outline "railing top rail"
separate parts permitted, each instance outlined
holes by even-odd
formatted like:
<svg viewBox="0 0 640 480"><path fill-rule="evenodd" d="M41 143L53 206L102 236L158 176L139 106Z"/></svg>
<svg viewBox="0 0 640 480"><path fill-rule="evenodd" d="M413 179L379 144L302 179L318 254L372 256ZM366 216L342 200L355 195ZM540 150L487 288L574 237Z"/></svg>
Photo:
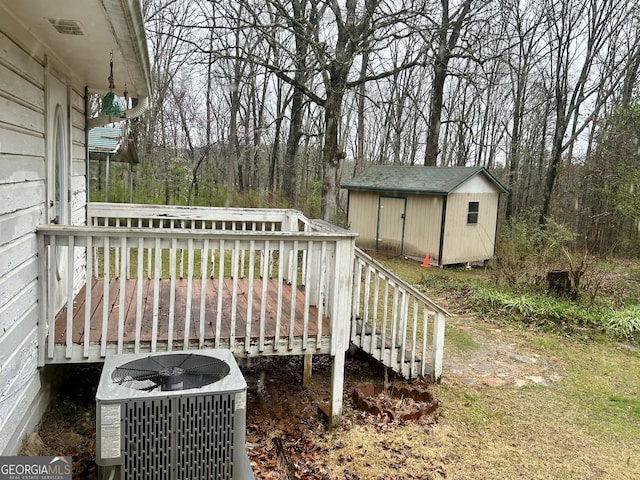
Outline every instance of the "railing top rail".
<svg viewBox="0 0 640 480"><path fill-rule="evenodd" d="M223 221L251 221L284 222L292 217L304 217L300 212L290 209L242 208L161 205L151 204L138 204L91 202L87 206L89 218L100 217L121 217L163 219L198 220Z"/></svg>
<svg viewBox="0 0 640 480"><path fill-rule="evenodd" d="M303 241L313 240L318 241L333 241L351 239L358 234L344 230L339 232L313 231L309 232L283 231L219 230L152 228L70 225L44 224L37 227L37 233L41 235L54 236L103 237L107 236L121 238L125 237L140 238L196 239L238 240L236 239L246 240L275 241L279 240L292 241L296 240Z"/></svg>
<svg viewBox="0 0 640 480"><path fill-rule="evenodd" d="M414 286L403 280L396 274L377 261L360 249L356 247L355 250L355 257L378 270L382 271L386 276L393 279L395 283L396 283L409 292L421 301L428 305L436 311L450 317L452 314L415 288Z"/></svg>

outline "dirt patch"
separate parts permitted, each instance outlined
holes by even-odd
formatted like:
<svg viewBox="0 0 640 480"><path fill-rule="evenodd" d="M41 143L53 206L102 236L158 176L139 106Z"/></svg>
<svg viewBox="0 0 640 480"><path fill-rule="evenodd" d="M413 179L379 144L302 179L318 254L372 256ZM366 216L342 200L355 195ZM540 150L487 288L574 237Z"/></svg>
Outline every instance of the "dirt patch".
<svg viewBox="0 0 640 480"><path fill-rule="evenodd" d="M528 344L514 331L501 328L492 323L472 318L460 316L450 319L448 323L450 329L456 330L467 337L464 345L447 347L445 343L444 368L444 381L457 379L468 385L481 384L491 387L511 386L517 388L533 384L547 386L562 379L566 365L558 357L541 354L539 350Z"/></svg>

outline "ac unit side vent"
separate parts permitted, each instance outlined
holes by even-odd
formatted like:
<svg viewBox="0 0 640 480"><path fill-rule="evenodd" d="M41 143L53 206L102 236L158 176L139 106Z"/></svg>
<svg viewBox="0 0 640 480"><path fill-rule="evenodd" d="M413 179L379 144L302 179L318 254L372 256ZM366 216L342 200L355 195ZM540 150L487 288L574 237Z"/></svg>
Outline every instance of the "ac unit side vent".
<svg viewBox="0 0 640 480"><path fill-rule="evenodd" d="M178 416L180 423L177 429L177 450L182 457L176 464L178 478L193 478L232 479L234 474L233 462L234 454L234 425L235 395L220 395L213 397L188 397L183 399L178 406L180 412ZM197 412L216 412L204 415Z"/></svg>

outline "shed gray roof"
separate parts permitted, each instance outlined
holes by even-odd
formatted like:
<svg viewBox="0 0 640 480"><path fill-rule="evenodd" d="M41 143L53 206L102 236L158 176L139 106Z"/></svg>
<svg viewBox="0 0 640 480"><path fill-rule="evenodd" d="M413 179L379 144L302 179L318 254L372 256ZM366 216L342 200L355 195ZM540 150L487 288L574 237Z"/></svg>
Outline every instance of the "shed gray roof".
<svg viewBox="0 0 640 480"><path fill-rule="evenodd" d="M361 173L341 185L342 189L393 192L400 192L418 194L447 195L469 179L478 174L485 175L488 180L504 193L508 193L507 189L489 172L482 167L438 167L383 165L376 165Z"/></svg>

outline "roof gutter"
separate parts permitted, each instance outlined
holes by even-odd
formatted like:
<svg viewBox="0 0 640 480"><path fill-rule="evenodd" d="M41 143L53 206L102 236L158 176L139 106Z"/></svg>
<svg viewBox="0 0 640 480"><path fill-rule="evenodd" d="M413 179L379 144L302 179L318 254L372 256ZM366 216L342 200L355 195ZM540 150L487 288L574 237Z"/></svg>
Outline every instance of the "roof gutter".
<svg viewBox="0 0 640 480"><path fill-rule="evenodd" d="M130 109L123 111L120 117L102 116L95 117L88 120L88 127L91 128L103 126L108 124L139 117L149 109L149 100L147 96L145 96L138 99L137 105Z"/></svg>

